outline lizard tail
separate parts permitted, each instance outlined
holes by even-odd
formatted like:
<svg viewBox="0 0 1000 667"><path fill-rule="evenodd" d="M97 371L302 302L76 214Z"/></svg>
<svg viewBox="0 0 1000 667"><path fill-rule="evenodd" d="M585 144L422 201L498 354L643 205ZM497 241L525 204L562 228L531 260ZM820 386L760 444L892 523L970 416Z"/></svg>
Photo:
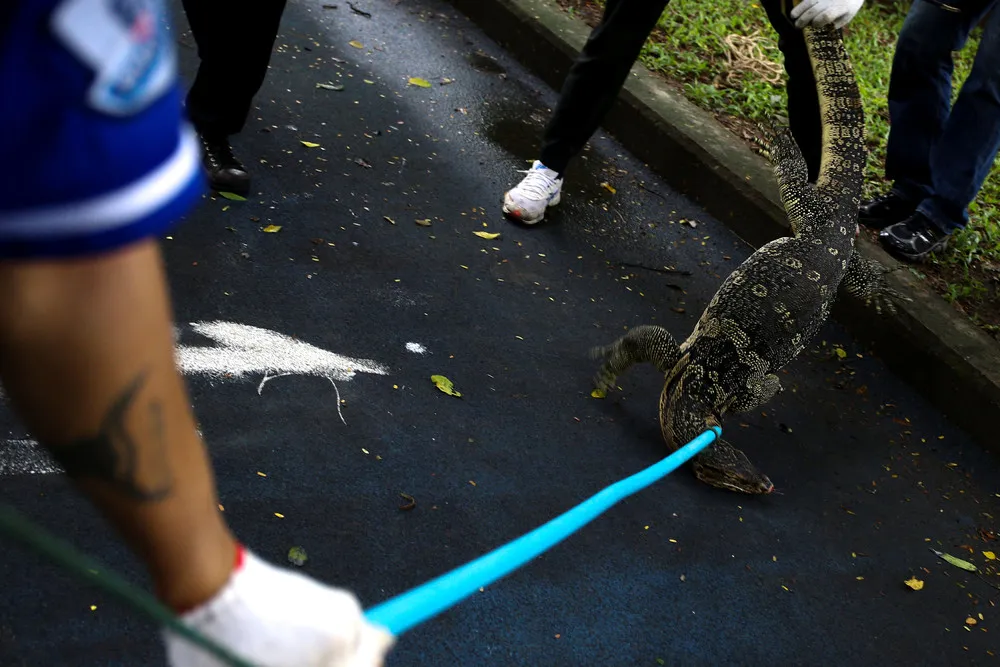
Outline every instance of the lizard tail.
<svg viewBox="0 0 1000 667"><path fill-rule="evenodd" d="M816 81L822 120L822 155L817 186L821 190L833 187L836 196L846 196L860 204L867 153L865 142L864 116L861 98L851 62L844 43L842 30L827 26L822 28L805 27L803 32Z"/></svg>

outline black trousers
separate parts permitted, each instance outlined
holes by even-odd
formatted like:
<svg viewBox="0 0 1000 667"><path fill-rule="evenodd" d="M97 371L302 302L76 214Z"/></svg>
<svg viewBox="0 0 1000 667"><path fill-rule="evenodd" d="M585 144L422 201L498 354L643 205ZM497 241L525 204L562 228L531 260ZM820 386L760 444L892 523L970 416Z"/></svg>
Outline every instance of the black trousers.
<svg viewBox="0 0 1000 667"><path fill-rule="evenodd" d="M557 106L544 131L540 161L562 175L572 157L578 154L597 129L615 101L642 47L670 0L607 0L601 23L592 32L582 51L567 74ZM821 118L815 81L802 32L795 27L783 11L782 0L761 0L772 26L779 36L779 47L784 55L787 83L789 125L808 165L810 181L815 181L818 175L821 149Z"/></svg>
<svg viewBox="0 0 1000 667"><path fill-rule="evenodd" d="M187 112L196 128L203 134L220 137L241 132L249 114L254 97L264 81L286 0L183 0L183 6L197 45L200 63L196 77L187 97Z"/></svg>

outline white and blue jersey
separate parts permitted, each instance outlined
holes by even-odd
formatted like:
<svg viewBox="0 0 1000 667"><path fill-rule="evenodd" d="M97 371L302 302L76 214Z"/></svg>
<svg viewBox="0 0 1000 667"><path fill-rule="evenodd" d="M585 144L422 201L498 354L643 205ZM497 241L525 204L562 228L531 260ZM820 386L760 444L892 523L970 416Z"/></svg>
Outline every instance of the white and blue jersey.
<svg viewBox="0 0 1000 667"><path fill-rule="evenodd" d="M163 231L189 209L205 188L197 135L183 119L174 48L162 0L0 0L0 13L0 258L37 258L81 255L109 250Z"/></svg>

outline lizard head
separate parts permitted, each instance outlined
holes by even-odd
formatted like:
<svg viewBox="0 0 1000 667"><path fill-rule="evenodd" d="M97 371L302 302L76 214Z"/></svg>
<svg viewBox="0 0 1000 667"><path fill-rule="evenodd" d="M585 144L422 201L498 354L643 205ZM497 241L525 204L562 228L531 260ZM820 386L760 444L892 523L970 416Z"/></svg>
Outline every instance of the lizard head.
<svg viewBox="0 0 1000 667"><path fill-rule="evenodd" d="M680 447L710 426L722 426L716 407L699 397L705 386L701 381L704 373L701 367L690 364L667 379L660 398L660 423L665 442L673 449ZM692 466L697 479L712 486L747 494L770 494L774 489L772 482L751 463L745 454L723 439L719 439L692 460Z"/></svg>
<svg viewBox="0 0 1000 667"><path fill-rule="evenodd" d="M775 489L770 479L756 468L743 453L724 440L720 439L692 460L693 473L699 480L712 486L746 494L769 494Z"/></svg>

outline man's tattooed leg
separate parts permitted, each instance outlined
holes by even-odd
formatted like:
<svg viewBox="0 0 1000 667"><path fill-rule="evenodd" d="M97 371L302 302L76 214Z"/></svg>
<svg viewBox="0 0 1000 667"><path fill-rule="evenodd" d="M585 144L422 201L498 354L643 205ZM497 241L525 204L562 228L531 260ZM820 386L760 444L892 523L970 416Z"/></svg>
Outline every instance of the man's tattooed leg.
<svg viewBox="0 0 1000 667"><path fill-rule="evenodd" d="M165 435L161 403L155 397L142 403L136 400L146 378L144 371L138 375L119 395L107 411L96 434L63 444L46 443L53 456L71 478L78 480L87 479L109 484L134 500L151 502L161 500L169 496L173 486L173 478L167 461Z"/></svg>

